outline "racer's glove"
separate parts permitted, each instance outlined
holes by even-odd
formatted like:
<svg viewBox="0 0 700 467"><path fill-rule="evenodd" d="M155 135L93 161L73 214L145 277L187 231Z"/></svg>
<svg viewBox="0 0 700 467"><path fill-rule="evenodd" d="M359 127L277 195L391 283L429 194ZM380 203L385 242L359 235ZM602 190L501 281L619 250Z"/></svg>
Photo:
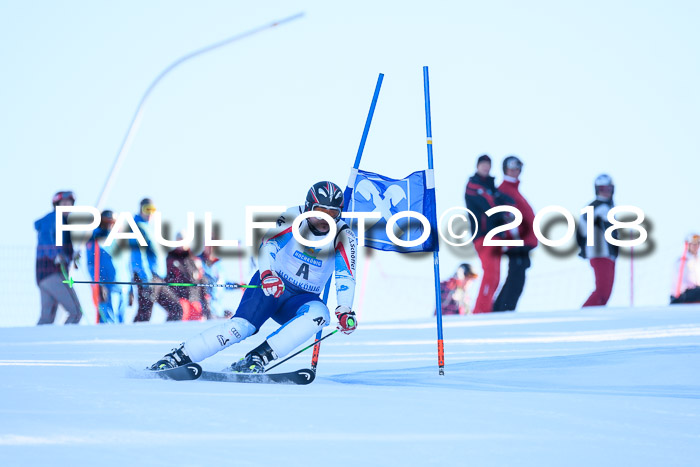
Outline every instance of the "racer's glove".
<svg viewBox="0 0 700 467"><path fill-rule="evenodd" d="M285 288L284 284L281 278L279 278L275 272L268 270L261 272L261 284L263 292L267 297L271 295L275 298L279 298L284 292Z"/></svg>
<svg viewBox="0 0 700 467"><path fill-rule="evenodd" d="M355 330L357 326L357 322L355 312L346 306L338 306L335 311L336 316L338 320L338 329L342 332L346 334L351 334Z"/></svg>

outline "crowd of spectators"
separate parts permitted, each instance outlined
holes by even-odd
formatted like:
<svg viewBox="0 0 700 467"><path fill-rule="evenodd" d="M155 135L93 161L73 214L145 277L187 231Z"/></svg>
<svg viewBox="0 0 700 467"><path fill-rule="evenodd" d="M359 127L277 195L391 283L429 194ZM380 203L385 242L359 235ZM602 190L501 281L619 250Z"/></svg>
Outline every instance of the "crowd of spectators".
<svg viewBox="0 0 700 467"><path fill-rule="evenodd" d="M470 217L471 229L474 234L474 246L480 261L483 273L475 304L472 313L514 311L525 286L527 269L531 266L530 252L539 245L533 229L535 214L532 207L520 192L520 178L524 165L519 157L512 155L505 157L502 163L503 179L500 185L496 188L495 178L491 174L491 157L485 154L478 157L475 172L468 180L465 192L466 207L474 214L477 224ZM614 206L613 198L615 187L612 178L606 174L601 174L593 181L595 199L588 204L588 212L592 213L592 239L587 238L589 218L587 212L581 216L576 229L576 237L580 250L579 256L590 263L594 274L594 289L582 307L605 306L609 301L613 288L618 247L605 240L605 232L611 225L607 215ZM698 254L700 235L692 234L686 239L684 252L674 267L671 303L700 303L700 261ZM515 228L496 234L492 240L522 240L523 246L508 246L485 244L491 230L509 223L514 219L508 212L500 212L487 217L486 212L499 206L512 206L522 214L522 220ZM453 278L443 282L443 309L450 308L449 293ZM508 260L508 270L506 278L499 290L501 274L501 260L505 256ZM612 236L617 239L617 230L612 230Z"/></svg>
<svg viewBox="0 0 700 467"><path fill-rule="evenodd" d="M187 320L200 320L231 316L220 305L216 287L205 285L217 283L220 279L219 262L211 247L206 247L200 255L196 255L187 247L177 247L168 252L164 262L152 238L151 217L157 208L149 197L140 201L139 211L134 217L135 224L146 242L144 247L135 239L131 239L125 244L116 241L106 247L105 241L115 225L115 214L110 210L102 210L99 225L91 234L85 245L87 269L92 281L92 298L97 311L97 323L124 323L127 306L137 305L134 322L150 321L154 304L158 304L166 311L166 321ZM84 315L75 291L69 283L71 266L78 268L79 254L75 251L70 232L63 232L63 246L56 246L56 206L74 206L75 196L71 191L60 191L53 198L53 210L34 224L38 235L36 263L36 279L41 295L41 314L38 324L54 324L59 303L69 313L65 324L77 324ZM168 286L167 283L188 283L196 286Z"/></svg>
<svg viewBox="0 0 700 467"><path fill-rule="evenodd" d="M165 310L168 321L209 319L231 315L221 308L217 287L205 285L220 281L220 260L215 255L212 247L207 247L197 256L186 245L172 249L163 262L155 245L150 220L157 207L150 198L143 198L133 221L146 241L146 247L131 238L126 245L115 242L108 247L103 244L115 224L115 214L109 210L102 211L99 225L92 233L85 245L87 269L93 282L92 289L98 323L124 323L126 309L136 301L137 309L134 322L150 321L154 304L158 304ZM454 275L441 283L440 291L443 314L463 314L514 311L525 287L527 270L531 267L530 252L539 245L533 229L535 211L520 191L520 178L525 165L519 157L510 154L502 162L503 179L498 188L491 173L492 162L489 155L478 156L475 174L468 179L464 200L477 222L470 218L474 245L482 267L481 281L473 308L470 286L479 276L470 264L461 264ZM79 254L74 248L69 232L63 232L63 246L56 246L56 206L74 206L76 196L70 191L60 191L53 196L53 210L35 222L38 238L36 261L36 281L41 295L41 311L38 324L54 323L59 304L69 313L65 324L76 324L82 319L83 312L75 291L67 282L71 266L77 268ZM582 258L590 262L595 277L594 289L582 307L605 306L612 293L618 247L605 240L605 232L610 226L607 213L613 208L614 182L608 174L601 174L594 181L595 198L577 223L576 236ZM700 234L691 234L686 239L682 255L676 262L672 276L671 304L700 303ZM512 206L522 214L522 220L513 228L492 237L498 240L522 240L522 246L489 245L489 232L512 221L511 213L501 212L488 216L486 212L499 206ZM508 259L507 275L499 290L502 256ZM201 286L167 286L166 283L187 283ZM588 212L594 217L590 230ZM590 232L593 236L592 242L585 235Z"/></svg>

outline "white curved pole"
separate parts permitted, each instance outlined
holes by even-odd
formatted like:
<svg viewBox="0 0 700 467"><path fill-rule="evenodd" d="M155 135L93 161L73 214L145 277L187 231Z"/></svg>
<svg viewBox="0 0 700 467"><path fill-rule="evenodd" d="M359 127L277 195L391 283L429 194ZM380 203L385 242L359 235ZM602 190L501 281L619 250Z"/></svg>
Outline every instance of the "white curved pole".
<svg viewBox="0 0 700 467"><path fill-rule="evenodd" d="M160 73L149 86L140 101L131 122L103 188L96 204L96 209L101 210L110 191L117 173L130 146L139 123L143 107L150 94L163 77L183 62L200 55L271 28L297 19L303 16L303 11L294 15L263 25L194 51L187 54L173 62Z"/></svg>

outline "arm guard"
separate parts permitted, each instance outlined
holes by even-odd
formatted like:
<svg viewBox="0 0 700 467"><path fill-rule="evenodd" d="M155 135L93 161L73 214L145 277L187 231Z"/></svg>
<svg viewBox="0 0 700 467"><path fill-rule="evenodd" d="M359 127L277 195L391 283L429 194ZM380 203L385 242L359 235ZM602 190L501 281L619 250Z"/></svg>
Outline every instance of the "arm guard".
<svg viewBox="0 0 700 467"><path fill-rule="evenodd" d="M355 287L355 278L357 255L357 249L355 236L351 229L343 223L339 225L339 232L336 240L335 253L335 279L337 298L337 302L339 306L345 306L352 310Z"/></svg>

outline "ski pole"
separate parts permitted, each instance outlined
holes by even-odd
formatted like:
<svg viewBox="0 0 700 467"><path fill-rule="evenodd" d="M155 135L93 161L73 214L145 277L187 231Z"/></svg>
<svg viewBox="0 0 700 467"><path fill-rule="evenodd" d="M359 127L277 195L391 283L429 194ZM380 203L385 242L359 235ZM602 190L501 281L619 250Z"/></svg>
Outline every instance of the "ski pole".
<svg viewBox="0 0 700 467"><path fill-rule="evenodd" d="M312 354L311 364L311 368L315 373L317 369L320 351L320 340L322 336L322 328L316 333L314 346ZM327 305L327 304L331 282L331 278L329 278L325 286L323 293L322 299L323 303Z"/></svg>
<svg viewBox="0 0 700 467"><path fill-rule="evenodd" d="M314 347L312 355L311 368L314 372L316 371L320 354L320 340L322 335L322 331L318 331L315 337Z"/></svg>
<svg viewBox="0 0 700 467"><path fill-rule="evenodd" d="M323 340L331 336L340 330L337 329L317 340L305 347L270 367L265 370L266 372L276 367L294 357L308 349L314 346Z"/></svg>
<svg viewBox="0 0 700 467"><path fill-rule="evenodd" d="M228 289L249 288L259 288L259 285L255 285L232 283L226 283L222 284L218 283L206 283L202 284L188 283L149 282L121 281L83 281L75 280L71 277L61 282L68 284L71 289L74 284L89 284L112 285L125 285L160 286L185 287L220 287Z"/></svg>

